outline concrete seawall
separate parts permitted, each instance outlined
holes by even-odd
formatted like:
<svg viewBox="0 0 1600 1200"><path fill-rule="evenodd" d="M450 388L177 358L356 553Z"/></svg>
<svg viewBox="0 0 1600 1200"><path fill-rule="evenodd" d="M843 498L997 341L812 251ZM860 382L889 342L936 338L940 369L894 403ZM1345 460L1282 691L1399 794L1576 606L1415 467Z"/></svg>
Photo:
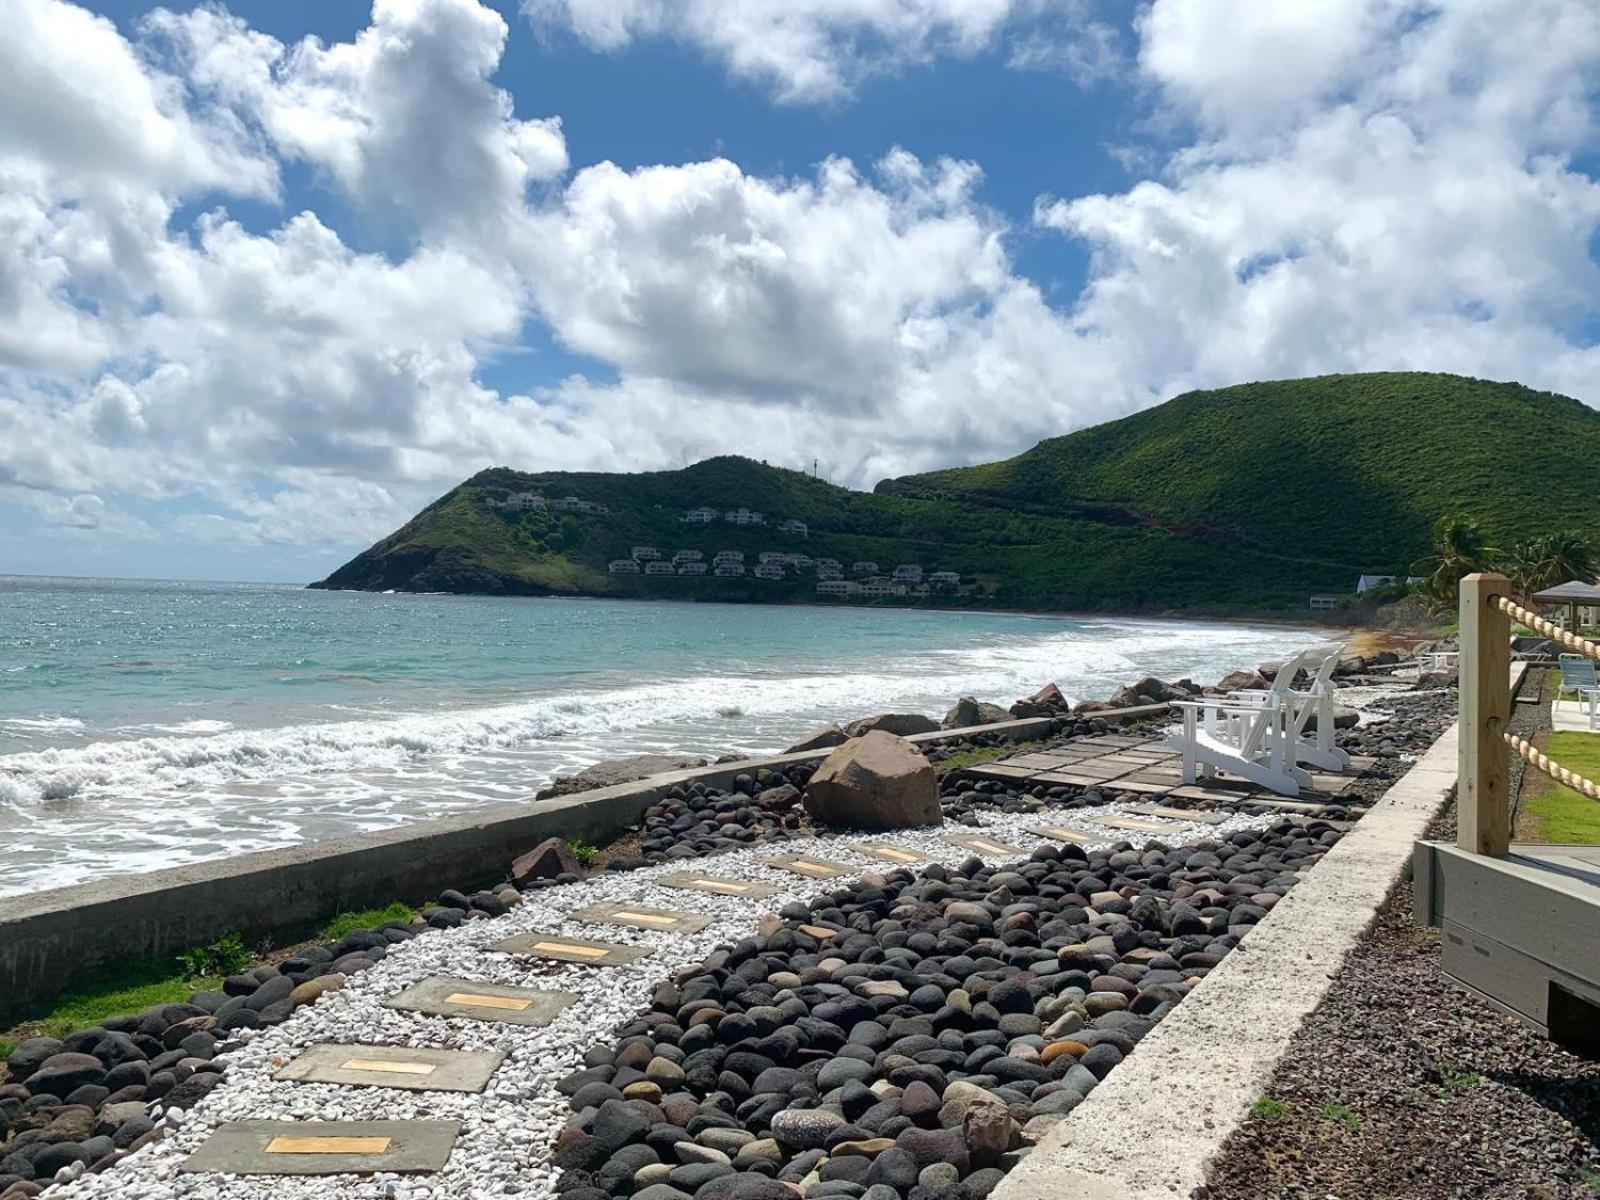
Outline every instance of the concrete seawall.
<svg viewBox="0 0 1600 1200"><path fill-rule="evenodd" d="M735 762L659 775L648 779L537 802L510 803L468 816L442 818L398 828L0 899L0 1021L28 1014L98 969L141 960L164 959L236 931L249 943L307 935L336 914L382 905L396 899L429 900L445 887L475 888L504 880L512 858L548 836L603 844L640 820L644 810L678 784L730 785L738 774L823 759L827 749ZM1048 735L1050 718L1032 718L915 736L909 740L926 745L984 733L1021 741ZM1093 715L1116 722L1158 716L1165 704Z"/></svg>

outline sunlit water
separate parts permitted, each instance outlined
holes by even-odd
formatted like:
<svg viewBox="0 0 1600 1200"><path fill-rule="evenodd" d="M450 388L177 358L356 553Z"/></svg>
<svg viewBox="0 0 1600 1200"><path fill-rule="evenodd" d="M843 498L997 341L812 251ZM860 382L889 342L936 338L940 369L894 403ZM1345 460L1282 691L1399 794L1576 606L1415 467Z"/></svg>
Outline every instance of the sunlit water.
<svg viewBox="0 0 1600 1200"><path fill-rule="evenodd" d="M1228 671L1317 642L1315 631L1103 618L1064 619L978 613L313 592L281 586L0 578L0 894L24 892L391 826L528 797L555 774L622 754L656 750L715 754L773 751L820 722L890 709L939 715L964 693L1005 704L1053 679L1073 698L1100 697L1143 672L1210 682Z"/></svg>

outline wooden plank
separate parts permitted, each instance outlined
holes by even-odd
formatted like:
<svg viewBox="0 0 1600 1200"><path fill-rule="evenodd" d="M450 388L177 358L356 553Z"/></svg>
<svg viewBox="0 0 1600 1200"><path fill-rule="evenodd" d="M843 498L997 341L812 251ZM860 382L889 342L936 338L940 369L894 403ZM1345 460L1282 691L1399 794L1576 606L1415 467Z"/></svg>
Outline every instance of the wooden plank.
<svg viewBox="0 0 1600 1200"><path fill-rule="evenodd" d="M374 1155L387 1152L392 1140L387 1137L357 1137L279 1136L270 1140L265 1148L266 1154L319 1154Z"/></svg>
<svg viewBox="0 0 1600 1200"><path fill-rule="evenodd" d="M1220 824L1228 819L1226 814L1213 813L1195 810L1182 809L1160 805L1136 805L1127 807L1126 811L1134 814L1207 824Z"/></svg>
<svg viewBox="0 0 1600 1200"><path fill-rule="evenodd" d="M1098 824L1115 829L1155 833L1170 832L1174 830L1174 826L1170 823L1165 822L1145 821L1132 818L1116 817L1095 818Z"/></svg>
<svg viewBox="0 0 1600 1200"><path fill-rule="evenodd" d="M1094 844L1105 839L1093 837L1078 831L1062 827L1050 826L1026 827L1025 832L1041 837L1073 844L1086 845Z"/></svg>
<svg viewBox="0 0 1600 1200"><path fill-rule="evenodd" d="M1493 597L1512 594L1508 578L1496 573L1473 573L1460 580L1460 607L1459 702L1460 706L1458 826L1457 846L1469 852L1502 857L1508 852L1510 832L1509 749L1500 736L1510 719L1509 668L1509 619L1493 605Z"/></svg>
<svg viewBox="0 0 1600 1200"><path fill-rule="evenodd" d="M1506 860L1463 851L1458 847L1435 843L1433 870L1434 908L1442 922L1447 920L1600 988L1600 886L1540 864L1539 859L1522 855L1518 846Z"/></svg>

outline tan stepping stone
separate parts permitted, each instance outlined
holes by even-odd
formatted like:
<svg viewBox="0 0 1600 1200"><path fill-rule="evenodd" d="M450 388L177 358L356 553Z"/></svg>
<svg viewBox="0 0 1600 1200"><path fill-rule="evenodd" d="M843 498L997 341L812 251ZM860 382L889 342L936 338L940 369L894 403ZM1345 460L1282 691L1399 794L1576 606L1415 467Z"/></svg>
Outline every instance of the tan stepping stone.
<svg viewBox="0 0 1600 1200"><path fill-rule="evenodd" d="M824 940L837 936L839 931L830 928L807 924L796 927L798 931L806 934L816 940Z"/></svg>
<svg viewBox="0 0 1600 1200"><path fill-rule="evenodd" d="M1015 766L1003 764L984 764L986 765L961 768L966 774L983 778L990 778L1004 780L1031 780L1038 772L1038 768Z"/></svg>
<svg viewBox="0 0 1600 1200"><path fill-rule="evenodd" d="M1182 809L1159 805L1128 806L1126 811L1140 815L1207 824L1221 824L1229 818L1224 814Z"/></svg>
<svg viewBox="0 0 1600 1200"><path fill-rule="evenodd" d="M1195 799L1219 802L1237 802L1246 798L1247 793L1237 790L1225 790L1197 785L1185 785L1171 790L1170 795L1186 799Z"/></svg>
<svg viewBox="0 0 1600 1200"><path fill-rule="evenodd" d="M1041 837L1073 844L1084 845L1092 844L1103 839L1098 839L1078 831L1062 827L1044 826L1026 828L1025 832Z"/></svg>
<svg viewBox="0 0 1600 1200"><path fill-rule="evenodd" d="M463 1051L375 1045L342 1045L322 1043L310 1046L274 1075L276 1079L301 1082L317 1082L386 1087L421 1091L482 1092L505 1056L500 1051Z"/></svg>
<svg viewBox="0 0 1600 1200"><path fill-rule="evenodd" d="M883 843L862 843L857 848L860 852L888 862L904 865L927 861L929 856L921 852Z"/></svg>
<svg viewBox="0 0 1600 1200"><path fill-rule="evenodd" d="M516 935L490 946L490 950L549 960L598 966L626 965L653 954L653 947L612 943L536 932Z"/></svg>
<svg viewBox="0 0 1600 1200"><path fill-rule="evenodd" d="M653 882L666 887L731 897L754 899L765 899L778 895L780 890L769 885L693 872L682 872L658 877Z"/></svg>
<svg viewBox="0 0 1600 1200"><path fill-rule="evenodd" d="M458 1120L381 1121L298 1121L254 1120L223 1123L179 1168L186 1173L215 1172L244 1175L310 1175L437 1172L444 1166L461 1130Z"/></svg>
<svg viewBox="0 0 1600 1200"><path fill-rule="evenodd" d="M1119 779L1112 781L1108 784L1108 789L1139 794L1168 794L1176 785L1176 781L1155 783L1139 781L1130 777L1126 779Z"/></svg>
<svg viewBox="0 0 1600 1200"><path fill-rule="evenodd" d="M609 901L596 903L568 914L574 919L594 923L617 924L640 929L677 933L693 933L705 929L712 921L711 916L657 908L631 903Z"/></svg>
<svg viewBox="0 0 1600 1200"><path fill-rule="evenodd" d="M1034 782L1049 784L1061 784L1085 787L1097 785L1103 782L1100 777L1080 774L1074 771L1049 771L1035 777Z"/></svg>
<svg viewBox="0 0 1600 1200"><path fill-rule="evenodd" d="M386 1007L435 1015L464 1017L483 1021L537 1027L546 1026L579 998L565 991L531 989L484 983L450 976L433 976L415 983L384 1002Z"/></svg>
<svg viewBox="0 0 1600 1200"><path fill-rule="evenodd" d="M1094 818L1098 824L1110 828L1144 832L1169 832L1173 830L1173 824L1166 822L1152 821L1123 817Z"/></svg>
<svg viewBox="0 0 1600 1200"><path fill-rule="evenodd" d="M944 840L951 844L983 854L995 856L1019 856L1028 854L1027 849L1007 844L981 835L950 834L944 836Z"/></svg>
<svg viewBox="0 0 1600 1200"><path fill-rule="evenodd" d="M856 868L828 860L796 854L765 860L761 864L812 878L830 878L853 875L857 872Z"/></svg>

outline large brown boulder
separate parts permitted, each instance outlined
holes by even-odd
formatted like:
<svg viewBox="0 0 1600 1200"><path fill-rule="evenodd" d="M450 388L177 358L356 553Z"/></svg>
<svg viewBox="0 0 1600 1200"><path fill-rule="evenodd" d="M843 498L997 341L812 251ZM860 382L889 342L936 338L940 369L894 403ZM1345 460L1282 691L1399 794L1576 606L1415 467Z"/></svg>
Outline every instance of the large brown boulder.
<svg viewBox="0 0 1600 1200"><path fill-rule="evenodd" d="M879 713L852 722L844 728L849 738L857 738L873 731L880 731L903 737L915 734L939 731L940 725L933 719L921 714Z"/></svg>
<svg viewBox="0 0 1600 1200"><path fill-rule="evenodd" d="M972 697L963 697L948 711L941 724L942 729L958 729L1009 721L1013 719L1010 711L997 705L981 702Z"/></svg>
<svg viewBox="0 0 1600 1200"><path fill-rule="evenodd" d="M1216 686L1218 691L1229 692L1241 690L1264 689L1269 686L1267 679L1259 672L1239 670L1229 673L1219 680Z"/></svg>
<svg viewBox="0 0 1600 1200"><path fill-rule="evenodd" d="M793 753L833 747L843 744L850 737L838 724L830 722L810 732L788 747L784 753Z"/></svg>
<svg viewBox="0 0 1600 1200"><path fill-rule="evenodd" d="M878 829L940 825L943 821L933 766L912 744L890 733L875 729L836 748L812 775L805 792L804 809L814 819L831 825Z"/></svg>
<svg viewBox="0 0 1600 1200"><path fill-rule="evenodd" d="M566 842L557 838L547 838L531 850L515 859L510 869L510 880L513 886L520 890L535 880L553 879L563 874L583 875L583 868Z"/></svg>

